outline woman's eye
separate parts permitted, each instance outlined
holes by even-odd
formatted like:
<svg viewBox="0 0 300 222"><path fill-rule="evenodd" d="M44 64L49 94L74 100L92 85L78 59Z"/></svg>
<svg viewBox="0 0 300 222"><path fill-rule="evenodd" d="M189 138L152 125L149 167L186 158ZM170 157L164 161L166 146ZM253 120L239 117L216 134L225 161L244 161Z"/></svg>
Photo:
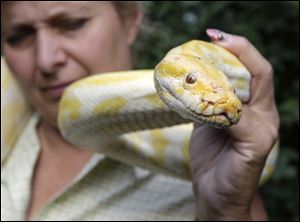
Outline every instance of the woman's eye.
<svg viewBox="0 0 300 222"><path fill-rule="evenodd" d="M18 31L14 34L11 35L6 38L6 42L10 45L12 46L16 46L22 43L32 36L33 36L34 32L35 32L34 29L28 28L29 29L24 29L20 31Z"/></svg>
<svg viewBox="0 0 300 222"><path fill-rule="evenodd" d="M18 35L13 35L9 37L6 39L6 42L10 45L16 45L17 44L23 39L22 36Z"/></svg>
<svg viewBox="0 0 300 222"><path fill-rule="evenodd" d="M61 21L62 22L58 25L64 30L68 30L67 31L71 30L70 31L79 29L79 28L83 27L88 20L89 19L83 18L79 19L72 19Z"/></svg>

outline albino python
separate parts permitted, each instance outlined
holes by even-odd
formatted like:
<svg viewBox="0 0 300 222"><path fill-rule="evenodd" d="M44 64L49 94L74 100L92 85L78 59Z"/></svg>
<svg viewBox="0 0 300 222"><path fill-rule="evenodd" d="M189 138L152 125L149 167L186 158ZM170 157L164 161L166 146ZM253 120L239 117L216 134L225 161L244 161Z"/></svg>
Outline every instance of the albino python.
<svg viewBox="0 0 300 222"><path fill-rule="evenodd" d="M248 102L250 95L250 73L239 61L236 57L226 50L211 43L193 40L171 50L153 70L122 71L95 75L79 80L67 88L60 102L58 121L60 131L65 138L80 147L89 148L125 163L187 179L190 179L189 158L188 149L194 121L220 128L229 127L239 121L242 111L242 103ZM6 118L1 123L1 164L5 160L32 111L19 90L2 58L1 63L1 118ZM277 142L269 156L260 181L261 184L271 175L274 167L278 149Z"/></svg>

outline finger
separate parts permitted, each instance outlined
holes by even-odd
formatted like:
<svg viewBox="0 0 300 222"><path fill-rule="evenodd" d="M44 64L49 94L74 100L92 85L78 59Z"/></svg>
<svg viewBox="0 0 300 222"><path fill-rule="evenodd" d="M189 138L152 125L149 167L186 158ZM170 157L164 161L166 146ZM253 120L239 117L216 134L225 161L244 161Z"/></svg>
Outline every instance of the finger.
<svg viewBox="0 0 300 222"><path fill-rule="evenodd" d="M213 29L208 29L207 34L212 38L212 42L223 47L227 49L236 55L243 64L247 67L250 72L252 77L251 84L251 98L249 102L249 105L259 106L268 109L270 108L270 105L273 105L274 98L273 79L273 72L271 64L267 61L251 43L244 37L230 34Z"/></svg>

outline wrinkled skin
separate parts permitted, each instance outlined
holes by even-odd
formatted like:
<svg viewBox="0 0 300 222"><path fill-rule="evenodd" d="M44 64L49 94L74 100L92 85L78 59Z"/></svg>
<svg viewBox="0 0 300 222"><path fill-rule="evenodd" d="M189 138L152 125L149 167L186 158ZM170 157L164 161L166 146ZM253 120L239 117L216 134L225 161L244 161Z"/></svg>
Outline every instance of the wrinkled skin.
<svg viewBox="0 0 300 222"><path fill-rule="evenodd" d="M222 130L206 126L195 125L191 141L190 151L194 190L198 200L198 214L203 208L209 219L247 220L252 219L250 215L250 206L256 190L258 181L267 156L276 140L278 136L279 118L274 99L273 80L273 74L271 65L267 61L254 47L248 40L243 37L223 33L224 38L220 40L217 39L218 32L209 29L208 34L212 39L213 42L228 49L238 56L242 63L248 68L251 73L252 78L251 85L251 98L249 102L243 106L243 114L238 124L226 130Z"/></svg>

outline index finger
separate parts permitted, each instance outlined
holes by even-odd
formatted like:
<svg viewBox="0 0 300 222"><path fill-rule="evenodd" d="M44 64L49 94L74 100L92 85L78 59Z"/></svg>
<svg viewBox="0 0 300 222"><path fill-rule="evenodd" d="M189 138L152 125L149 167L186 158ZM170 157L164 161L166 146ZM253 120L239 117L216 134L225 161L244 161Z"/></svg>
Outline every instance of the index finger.
<svg viewBox="0 0 300 222"><path fill-rule="evenodd" d="M242 63L247 67L251 74L251 93L250 91L251 96L250 100L248 104L251 105L259 106L262 108L269 108L273 103L274 98L273 79L273 70L271 65L251 43L244 37L223 32L213 29L208 29L207 34L212 38L212 42L227 49L237 56Z"/></svg>

